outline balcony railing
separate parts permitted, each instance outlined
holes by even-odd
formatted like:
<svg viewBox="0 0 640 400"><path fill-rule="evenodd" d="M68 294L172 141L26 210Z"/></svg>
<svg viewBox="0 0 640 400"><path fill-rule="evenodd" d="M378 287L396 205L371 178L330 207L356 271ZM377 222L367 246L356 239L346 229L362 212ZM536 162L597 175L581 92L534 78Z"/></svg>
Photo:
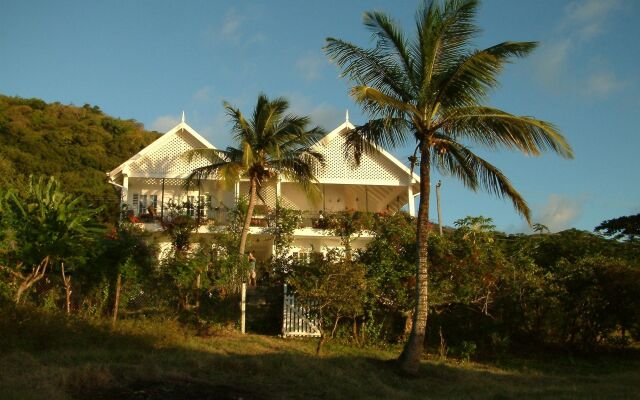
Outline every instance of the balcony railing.
<svg viewBox="0 0 640 400"><path fill-rule="evenodd" d="M224 207L207 208L191 207L186 206L178 215L185 215L191 217L200 221L202 225L227 226L231 217L230 210ZM332 222L339 213L337 212L313 211L302 211L298 228L310 228L322 230L331 229ZM255 208L250 224L253 227L268 227L275 223L269 214L269 210L265 206L260 206ZM129 219L135 222L150 223L161 223L163 220L168 221L176 215L176 213L165 212L160 215L149 212L137 216L129 215ZM356 212L363 216L369 216L374 213Z"/></svg>

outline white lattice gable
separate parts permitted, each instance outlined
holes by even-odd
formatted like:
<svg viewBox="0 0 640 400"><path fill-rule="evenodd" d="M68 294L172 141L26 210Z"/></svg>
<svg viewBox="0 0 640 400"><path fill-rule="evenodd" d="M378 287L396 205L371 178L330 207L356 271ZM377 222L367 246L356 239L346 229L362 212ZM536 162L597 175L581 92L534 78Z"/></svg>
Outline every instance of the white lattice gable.
<svg viewBox="0 0 640 400"><path fill-rule="evenodd" d="M208 148L215 149L215 147L183 121L175 127L115 169L107 174L113 179L121 173L124 173L131 177L155 177L178 178L188 176L195 168L206 165L208 161L202 158L190 162L181 156L187 151L198 148Z"/></svg>
<svg viewBox="0 0 640 400"><path fill-rule="evenodd" d="M355 128L349 122L345 122L326 136L313 148L324 156L326 165L320 168L316 176L320 183L333 183L379 185L391 185L406 186L410 180L410 172L408 168L386 151L378 147L370 154L363 154L359 166L353 160L345 159L343 147L345 140L342 134L344 130ZM419 177L413 173L414 182L419 182Z"/></svg>

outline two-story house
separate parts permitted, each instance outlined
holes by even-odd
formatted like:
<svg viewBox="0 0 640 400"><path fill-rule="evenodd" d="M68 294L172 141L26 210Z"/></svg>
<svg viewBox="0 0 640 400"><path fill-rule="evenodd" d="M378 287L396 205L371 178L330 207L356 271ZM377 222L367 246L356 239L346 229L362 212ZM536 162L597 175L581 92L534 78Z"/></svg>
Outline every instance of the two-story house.
<svg viewBox="0 0 640 400"><path fill-rule="evenodd" d="M333 212L345 210L394 213L404 207L411 215L415 214L415 198L419 190L419 178L397 159L383 149L377 148L373 154L364 154L359 165L345 159L343 148L344 139L341 133L354 127L347 118L344 122L315 144L315 150L323 154L326 164L316 175L320 198L310 199L298 185L285 179L276 180L263 190L263 201L259 200L251 226L248 250L252 250L258 259L268 259L273 253L273 240L265 231L266 221L260 218L265 210L274 206L278 197L284 207L297 209L303 211L303 223L294 231L293 256L304 257L309 253L342 246L339 239L317 222ZM186 123L183 116L182 122L135 155L107 174L109 182L121 188L121 203L143 222L148 231L161 231L159 219L165 217L168 203L188 204L187 213L209 220L214 220L217 225L224 225L228 209L232 208L239 196L246 196L248 192L248 182L241 180L231 189L220 180L212 179L202 181L199 187L185 188L186 179L193 169L203 165L204 160L189 163L182 155L187 150L214 146ZM371 235L363 234L352 243L354 249L364 247L371 239ZM198 232L205 234L210 231L203 227Z"/></svg>

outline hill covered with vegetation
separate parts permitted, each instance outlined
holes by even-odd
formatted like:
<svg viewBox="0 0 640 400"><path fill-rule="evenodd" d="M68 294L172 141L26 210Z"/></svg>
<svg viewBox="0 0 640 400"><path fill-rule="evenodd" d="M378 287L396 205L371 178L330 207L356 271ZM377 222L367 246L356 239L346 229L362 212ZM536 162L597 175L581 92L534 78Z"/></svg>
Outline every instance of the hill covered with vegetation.
<svg viewBox="0 0 640 400"><path fill-rule="evenodd" d="M61 182L66 191L83 195L92 205L105 205L104 218L113 218L117 215L118 193L106 180L105 172L114 168L159 137L159 133L146 131L141 123L134 120L123 120L112 117L101 111L99 107L86 104L81 107L57 103L47 103L39 99L27 99L0 95L0 186L20 187L25 184L27 177L31 174L53 175Z"/></svg>

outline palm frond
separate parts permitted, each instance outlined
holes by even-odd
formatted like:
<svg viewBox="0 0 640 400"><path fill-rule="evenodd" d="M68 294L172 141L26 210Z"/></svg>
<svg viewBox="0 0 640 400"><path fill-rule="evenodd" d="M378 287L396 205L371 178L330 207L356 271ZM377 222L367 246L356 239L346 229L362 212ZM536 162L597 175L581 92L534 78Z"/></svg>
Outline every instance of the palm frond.
<svg viewBox="0 0 640 400"><path fill-rule="evenodd" d="M343 148L345 159L349 159L353 156L356 166L360 163L363 154L370 154L377 150L377 146L385 148L394 148L406 144L406 136L412 123L403 118L382 118L380 119L371 120L365 124L356 127L343 133L345 140Z"/></svg>
<svg viewBox="0 0 640 400"><path fill-rule="evenodd" d="M440 129L455 140L464 137L490 148L496 148L500 146L512 149L517 149L529 155L538 155L544 150L551 150L566 158L573 158L573 151L564 137L553 124L530 117L512 115L501 110L489 107L465 107L457 109L449 114L444 116L439 125Z"/></svg>
<svg viewBox="0 0 640 400"><path fill-rule="evenodd" d="M464 56L447 71L443 73L436 85L437 94L435 103L441 103L444 108L476 105L485 98L489 90L494 89L498 84L497 75L502 72L504 65L510 62L513 57L524 57L536 48L537 42L505 42Z"/></svg>
<svg viewBox="0 0 640 400"><path fill-rule="evenodd" d="M437 151L432 152L433 163L442 174L455 176L461 180L465 186L474 191L481 188L493 195L511 200L515 210L525 218L530 225L531 223L531 212L526 202L513 186L509 180L499 169L475 154L466 147L451 141L444 140L440 142L440 146Z"/></svg>
<svg viewBox="0 0 640 400"><path fill-rule="evenodd" d="M385 52L390 55L395 55L400 63L403 67L404 72L412 83L412 88L416 83L414 65L410 52L408 48L408 44L401 30L392 20L389 16L381 12L375 11L364 13L364 23L378 40L378 46Z"/></svg>
<svg viewBox="0 0 640 400"><path fill-rule="evenodd" d="M408 101L411 97L411 85L406 81L406 77L402 72L402 68L390 58L384 55L380 49L367 50L347 42L333 38L327 38L324 50L331 60L335 62L342 70L341 76L346 77L361 84L375 87L387 94L393 93L398 97Z"/></svg>
<svg viewBox="0 0 640 400"><path fill-rule="evenodd" d="M446 2L443 9L437 1L430 2L428 6L421 9L416 13L417 35L417 40L413 46L413 54L419 59L420 71L420 88L419 93L420 104L427 105L432 102L434 77L438 76L458 61L470 44L470 41L479 31L474 22L475 15L478 5L478 0L453 0Z"/></svg>
<svg viewBox="0 0 640 400"><path fill-rule="evenodd" d="M350 89L350 94L356 102L362 105L365 111L373 115L401 116L403 113L419 115L420 111L415 106L409 102L405 102L401 99L396 98L391 95L387 95L376 89L368 86L355 86Z"/></svg>

